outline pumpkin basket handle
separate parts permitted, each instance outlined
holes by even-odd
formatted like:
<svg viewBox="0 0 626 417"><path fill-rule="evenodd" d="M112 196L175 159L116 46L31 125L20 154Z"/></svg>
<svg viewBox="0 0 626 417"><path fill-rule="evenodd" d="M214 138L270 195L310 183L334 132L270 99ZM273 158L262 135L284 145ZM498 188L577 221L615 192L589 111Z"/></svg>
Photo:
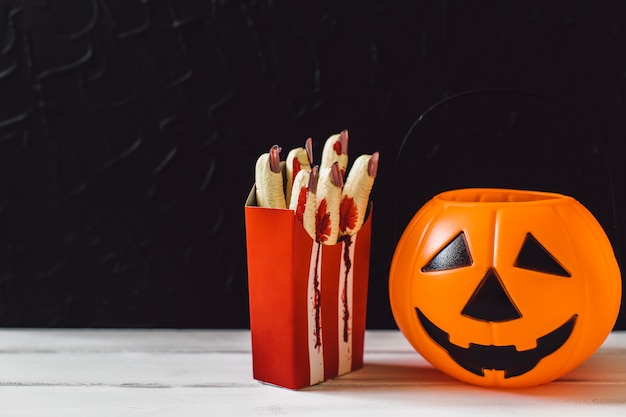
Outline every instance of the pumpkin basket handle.
<svg viewBox="0 0 626 417"><path fill-rule="evenodd" d="M513 89L482 89L467 91L445 98L429 108L416 119L399 146L392 176L392 224L394 244L398 242L403 230L420 207L438 193L455 188L509 188L556 192L574 197L590 210L602 225L610 239L618 262L621 266L620 243L613 175L605 145L597 131L590 126L586 119L555 99L538 93Z"/></svg>

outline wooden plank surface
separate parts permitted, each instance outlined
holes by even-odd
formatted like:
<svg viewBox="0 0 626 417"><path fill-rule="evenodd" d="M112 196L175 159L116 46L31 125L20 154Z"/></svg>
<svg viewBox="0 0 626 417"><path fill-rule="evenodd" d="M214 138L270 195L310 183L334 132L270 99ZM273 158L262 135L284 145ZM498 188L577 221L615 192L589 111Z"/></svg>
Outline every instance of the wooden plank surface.
<svg viewBox="0 0 626 417"><path fill-rule="evenodd" d="M367 331L364 369L298 392L262 384L252 379L249 331L126 330L1 330L0 339L0 416L232 416L271 415L378 416L389 413L395 416L499 415L562 415L574 416L626 415L626 332L613 333L595 355L573 372L558 381L543 386L520 390L494 390L466 385L441 374L422 359L397 331Z"/></svg>

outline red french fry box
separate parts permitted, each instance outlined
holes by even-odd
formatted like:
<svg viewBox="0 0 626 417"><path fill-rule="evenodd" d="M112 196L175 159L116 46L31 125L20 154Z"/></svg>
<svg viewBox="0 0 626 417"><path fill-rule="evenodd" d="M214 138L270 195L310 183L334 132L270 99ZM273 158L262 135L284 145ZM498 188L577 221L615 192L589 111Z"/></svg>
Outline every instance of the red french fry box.
<svg viewBox="0 0 626 417"><path fill-rule="evenodd" d="M254 379L267 383L292 389L307 387L363 367L363 353L369 271L372 205L364 224L358 233L334 245L322 245L311 239L291 210L257 207L254 186L245 204L245 217L252 358Z"/></svg>

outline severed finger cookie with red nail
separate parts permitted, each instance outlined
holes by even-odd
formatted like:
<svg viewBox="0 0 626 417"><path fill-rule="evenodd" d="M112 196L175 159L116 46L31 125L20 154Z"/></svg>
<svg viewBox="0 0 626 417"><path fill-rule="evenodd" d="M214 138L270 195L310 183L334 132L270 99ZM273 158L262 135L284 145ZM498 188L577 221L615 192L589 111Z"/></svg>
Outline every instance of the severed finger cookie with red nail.
<svg viewBox="0 0 626 417"><path fill-rule="evenodd" d="M320 171L330 167L333 163L337 162L342 176L345 176L348 164L348 130L344 130L337 134L331 135L325 142L322 152L322 155L320 163Z"/></svg>
<svg viewBox="0 0 626 417"><path fill-rule="evenodd" d="M255 167L255 179L257 206L267 208L286 208L286 202L283 187L283 174L280 165L280 155L281 149L278 145L274 145L268 153L264 153L258 158Z"/></svg>
<svg viewBox="0 0 626 417"><path fill-rule="evenodd" d="M342 193L342 199L340 207L340 235L354 235L359 231L363 223L369 202L369 197L377 174L379 158L379 152L376 152L371 155L360 155L354 162L348 174Z"/></svg>
<svg viewBox="0 0 626 417"><path fill-rule="evenodd" d="M321 243L327 245L336 245L339 234L339 218L343 181L343 177L337 162L334 162L331 166L320 171L317 188L317 197L316 204L317 208L316 219L316 240Z"/></svg>
<svg viewBox="0 0 626 417"><path fill-rule="evenodd" d="M296 219L302 224L305 230L314 241L316 238L316 199L318 175L318 167L314 166L310 171L301 170L294 179L290 202L288 208L294 211Z"/></svg>
<svg viewBox="0 0 626 417"><path fill-rule="evenodd" d="M285 186L286 201L290 203L293 184L296 176L301 170L310 171L313 162L312 149L312 138L308 138L305 142L305 146L291 149L287 155L285 168L286 172L286 188Z"/></svg>

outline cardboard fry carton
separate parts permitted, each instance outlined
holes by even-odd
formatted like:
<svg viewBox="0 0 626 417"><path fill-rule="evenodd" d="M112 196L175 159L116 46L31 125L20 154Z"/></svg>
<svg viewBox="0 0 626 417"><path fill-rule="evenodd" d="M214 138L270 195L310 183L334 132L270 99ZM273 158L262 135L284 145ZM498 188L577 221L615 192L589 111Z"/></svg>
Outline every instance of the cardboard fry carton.
<svg viewBox="0 0 626 417"><path fill-rule="evenodd" d="M291 210L285 209L263 208L256 206L254 187L246 201L245 212L250 318L252 343L253 377L260 381L292 389L307 387L362 367L370 255L371 223L371 210L359 232L335 245L321 245L310 238Z"/></svg>

